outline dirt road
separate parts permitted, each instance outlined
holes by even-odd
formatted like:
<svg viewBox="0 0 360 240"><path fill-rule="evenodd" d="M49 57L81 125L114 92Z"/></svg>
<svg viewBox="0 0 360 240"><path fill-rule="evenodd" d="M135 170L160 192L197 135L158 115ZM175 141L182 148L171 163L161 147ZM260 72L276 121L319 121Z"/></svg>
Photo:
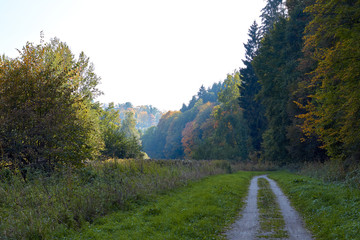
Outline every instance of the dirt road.
<svg viewBox="0 0 360 240"><path fill-rule="evenodd" d="M276 196L277 202L285 222L285 226L284 229L287 233L289 237L286 239L295 240L310 240L312 239L311 235L303 226L302 220L297 212L290 206L290 202L277 185L276 182L264 175L260 176L257 176L252 179L249 189L249 193L246 202L246 206L242 213L242 217L236 221L228 232L226 232L226 235L229 240L249 240L262 239L258 236L260 236L261 228L259 222L259 216L257 203L258 183L258 178L265 178L270 184L272 190Z"/></svg>

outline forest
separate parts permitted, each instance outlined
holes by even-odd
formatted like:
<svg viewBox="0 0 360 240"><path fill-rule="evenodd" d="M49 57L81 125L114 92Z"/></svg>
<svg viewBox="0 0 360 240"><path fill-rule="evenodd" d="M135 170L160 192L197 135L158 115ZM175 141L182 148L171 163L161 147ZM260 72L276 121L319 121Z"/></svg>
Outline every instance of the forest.
<svg viewBox="0 0 360 240"><path fill-rule="evenodd" d="M271 161L281 166L309 162L336 162L345 172L354 170L359 167L360 147L360 88L359 73L360 1L289 0L284 3L280 0L268 1L261 13L261 24L253 23L248 30L248 41L244 44L245 54L242 61L244 66L227 76L223 82L215 84L207 89L202 86L196 95L180 111L164 113L158 125L147 130L142 138L144 151L152 158L224 159L235 161Z"/></svg>

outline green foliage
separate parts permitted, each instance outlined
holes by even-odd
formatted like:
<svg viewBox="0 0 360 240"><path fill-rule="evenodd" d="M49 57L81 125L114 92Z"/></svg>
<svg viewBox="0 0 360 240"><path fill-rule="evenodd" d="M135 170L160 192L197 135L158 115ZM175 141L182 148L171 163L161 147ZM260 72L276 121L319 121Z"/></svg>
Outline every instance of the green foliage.
<svg viewBox="0 0 360 240"><path fill-rule="evenodd" d="M240 94L238 90L238 88L241 84L240 76L238 72L233 73L235 74L228 74L227 78L224 82L224 84L223 88L218 94L218 100L225 105L234 105L230 107L235 107L234 103L239 98Z"/></svg>
<svg viewBox="0 0 360 240"><path fill-rule="evenodd" d="M260 15L262 23L261 32L262 36L266 35L269 31L273 29L275 24L280 18L284 18L285 16L285 10L283 2L283 0L267 0L266 6L261 10L261 15Z"/></svg>
<svg viewBox="0 0 360 240"><path fill-rule="evenodd" d="M116 104L114 107L115 110L119 111L120 119L125 119L126 117L126 113L128 112L132 112L134 113L134 117L136 120L136 129L141 130L139 131L144 131L149 128L157 125L163 113L158 109L149 105L144 105L135 107L129 102L122 104Z"/></svg>
<svg viewBox="0 0 360 240"><path fill-rule="evenodd" d="M277 181L285 193L289 196L292 203L298 211L302 214L307 226L311 231L316 239L358 239L360 232L360 218L359 214L360 208L360 190L339 185L327 183L311 178L283 172L276 173L270 173L269 176Z"/></svg>
<svg viewBox="0 0 360 240"><path fill-rule="evenodd" d="M89 63L89 59L82 53L75 59L68 46L55 38L50 43L35 46L29 42L20 52L20 56L14 59L2 58L0 62L0 145L1 153L0 158L1 164L13 168L20 168L25 173L24 167L44 168L49 171L59 164L80 165L85 159L92 159L98 156L103 145L100 136L97 115L91 110L93 98L100 92L95 88L100 79L93 72L93 66Z"/></svg>
<svg viewBox="0 0 360 240"><path fill-rule="evenodd" d="M163 145L160 141L160 139L163 140L158 132L157 128L158 127L155 126L148 128L142 136L141 139L143 148L146 153L151 158L157 159L161 158L162 154L162 149Z"/></svg>
<svg viewBox="0 0 360 240"><path fill-rule="evenodd" d="M245 60L242 61L245 67L240 69L240 74L242 81L242 83L239 88L240 93L239 102L240 107L243 109L244 119L248 129L248 135L247 146L249 150L252 154L261 150L262 136L263 133L266 128L266 120L265 115L264 108L259 99L256 99L256 97L259 92L261 87L257 77L255 74L254 69L252 63L253 59L256 55L258 50L260 41L260 37L259 28L255 21L250 28L248 33L249 37L248 42L244 45L246 54L245 55Z"/></svg>
<svg viewBox="0 0 360 240"><path fill-rule="evenodd" d="M27 183L18 175L8 172L7 177L3 178L4 169L0 173L0 239L62 239L69 234L89 225L102 216L115 211L120 211L119 215L131 213L126 210L134 210L140 205L153 200L157 194L186 184L190 181L202 178L209 175L222 173L226 171L219 162L199 161L188 162L182 161L154 161L132 160L110 160L101 162L91 162L81 168L75 169L66 167L49 176L45 173L40 171L33 171L29 174ZM155 208L146 210L146 215L153 216L159 211ZM244 186L242 195L246 193L246 186ZM236 211L225 214L236 215ZM234 185L238 186L238 182L234 181Z"/></svg>
<svg viewBox="0 0 360 240"><path fill-rule="evenodd" d="M288 154L286 149L284 146L288 145L286 137L286 127L289 123L289 119L286 110L286 106L289 100L287 79L283 77L283 69L287 59L285 36L286 28L286 19L280 19L273 29L263 40L257 56L254 59L253 64L261 85L261 89L258 96L265 107L265 115L269 124L263 135L264 158L272 161L285 162L288 160Z"/></svg>
<svg viewBox="0 0 360 240"><path fill-rule="evenodd" d="M131 137L140 138L140 135L137 129L136 128L136 123L135 114L132 112L126 112L125 117L126 118L122 120L121 131L125 133L126 137L131 138Z"/></svg>
<svg viewBox="0 0 360 240"><path fill-rule="evenodd" d="M94 66L82 51L77 60L68 46L57 39L53 39L48 43L37 45L29 43L19 52L21 56L11 59L2 56L0 60L0 168L10 169L14 172L20 171L25 179L28 173L36 169L41 169L47 172L52 172L62 165L81 166L85 161L97 159L101 154L105 157L137 158L142 157L139 133L135 128L135 120L133 114L129 112L121 124L118 113L114 109L113 103L104 111L98 103L94 103L94 98L102 93L96 88L101 79L94 72Z"/></svg>
<svg viewBox="0 0 360 240"><path fill-rule="evenodd" d="M191 122L196 118L199 120L204 121L205 112L208 113L208 111L203 111L205 107L203 105L207 106L208 105L214 106L217 102L217 97L214 98L214 94L218 92L221 88L223 84L219 83L217 84L213 84L212 88L208 88L207 90L202 86L197 95L193 97L188 106L184 105L181 111L169 112L163 115L158 124L157 127L148 129L142 137L142 141L144 150L151 158L169 158L173 159L182 158L186 156L190 156L188 150L188 145L181 143L188 141L183 139L183 133L187 126L189 127ZM199 114L203 116L197 118ZM196 136L200 139L202 137Z"/></svg>
<svg viewBox="0 0 360 240"><path fill-rule="evenodd" d="M304 82L305 87L309 89L308 95L309 101L305 102L303 105L307 112L299 117L306 119L303 128L308 135L314 134L319 136L329 156L335 159L359 161L360 137L360 123L359 119L360 107L360 87L359 83L360 71L360 48L359 44L360 32L360 25L358 20L360 16L360 1L325 1L319 0L313 5L308 7L306 10L313 18L306 29L306 39L304 48L307 58L315 62L310 81Z"/></svg>
<svg viewBox="0 0 360 240"><path fill-rule="evenodd" d="M188 122L182 132L182 140L181 140L184 150L185 155L190 158L199 159L209 159L209 153L205 151L204 153L202 150L203 146L202 145L204 139L209 138L208 134L210 129L213 122L211 116L214 107L214 103L212 104L209 102L200 106L199 107L198 112L194 120L190 122Z"/></svg>
<svg viewBox="0 0 360 240"><path fill-rule="evenodd" d="M209 133L208 134L207 149L209 152L209 157L217 159L241 160L245 160L248 154L246 141L247 135L246 127L241 110L238 104L239 93L238 89L241 83L240 77L238 72L236 72L232 75L229 74L227 78L224 82L224 88L219 94L219 100L221 104L215 107L213 111L213 129L208 129Z"/></svg>
<svg viewBox="0 0 360 240"><path fill-rule="evenodd" d="M169 112L162 117L157 127L148 130L142 138L144 149L152 158L173 158L210 159L244 160L247 156L246 136L247 137L246 129L241 110L238 104L239 93L238 89L241 83L239 73L228 74L227 79L221 84L215 84L207 90L202 86L197 94L190 102L188 107L184 105L180 112ZM216 91L218 95L217 100L212 102L208 101Z"/></svg>
<svg viewBox="0 0 360 240"><path fill-rule="evenodd" d="M172 122L182 113L178 111L176 112L169 111L162 116L157 127L149 128L142 137L142 141L144 150L151 158L158 158L162 159L165 158L165 155L164 149L168 141L172 140L167 138ZM181 142L176 144L178 149ZM168 154L172 154L169 152L165 153ZM173 137L172 139L173 141L175 137ZM170 147L169 143L167 147ZM172 126L174 127L174 123ZM180 150L180 154L182 154L181 152Z"/></svg>
<svg viewBox="0 0 360 240"><path fill-rule="evenodd" d="M160 196L145 205L137 206L134 210L127 212L119 212L101 219L92 226L83 229L82 233L71 236L74 239L225 239L221 234L224 228L234 221L243 205L243 199L246 195L248 186L251 178L255 173L245 172L237 172L239 173L228 175L221 175L208 178Z"/></svg>
<svg viewBox="0 0 360 240"><path fill-rule="evenodd" d="M194 95L187 106L184 104L180 111L183 112L187 111L192 109L198 101L198 100L202 99L203 103L205 104L208 102L214 103L218 103L218 93L222 90L223 86L223 83L219 82L218 83L214 83L211 88L208 88L207 91L203 85L202 85L199 90L197 95Z"/></svg>
<svg viewBox="0 0 360 240"><path fill-rule="evenodd" d="M303 32L307 23L309 22L309 16L302 11L305 7L305 2L299 1L296 4L292 1L291 10L287 19L280 18L273 28L263 39L257 55L254 59L253 64L261 85L261 89L257 97L261 102L265 108L265 115L268 123L267 128L263 134L263 157L268 160L284 164L291 162L300 162L313 159L323 160L325 157L323 152L319 148L319 143L314 139L309 139L309 141L303 141L304 135L299 126L304 122L295 116L302 112L294 102L304 94L304 91L299 84L303 79L307 72L300 68L299 60L303 55L302 51L303 41Z"/></svg>
<svg viewBox="0 0 360 240"><path fill-rule="evenodd" d="M340 160L350 165L359 163L360 141L359 108L360 104L359 65L360 60L359 33L360 1L289 0L285 3L288 8L288 18L283 18L274 16L276 20L273 28L269 30L262 40L256 56L252 62L261 87L257 97L265 107L265 115L269 125L263 134L263 158L281 163L308 161L323 161L330 157L334 160ZM266 13L276 13L276 8L281 1L268 1L268 5L263 10L268 9ZM247 105L243 104L244 112L247 120ZM255 136L252 132L250 126L250 137Z"/></svg>
<svg viewBox="0 0 360 240"><path fill-rule="evenodd" d="M97 109L100 115L100 124L102 136L104 140L105 146L101 154L105 157L132 158L142 158L141 147L139 140L138 132L135 128L135 121L132 114L127 115L127 118L123 121L123 125L121 125L121 120L119 117L119 112L114 109L114 105L112 103L104 110L98 106Z"/></svg>
<svg viewBox="0 0 360 240"><path fill-rule="evenodd" d="M246 139L246 128L242 116L242 112L238 105L237 100L239 96L238 88L241 83L239 73L235 73L232 75L229 74L223 85L223 89L219 92L218 97L220 104L216 106L207 104L202 105L194 121L187 124L183 132L183 139L182 141L186 151L187 156L196 159L216 159L243 160L247 158Z"/></svg>

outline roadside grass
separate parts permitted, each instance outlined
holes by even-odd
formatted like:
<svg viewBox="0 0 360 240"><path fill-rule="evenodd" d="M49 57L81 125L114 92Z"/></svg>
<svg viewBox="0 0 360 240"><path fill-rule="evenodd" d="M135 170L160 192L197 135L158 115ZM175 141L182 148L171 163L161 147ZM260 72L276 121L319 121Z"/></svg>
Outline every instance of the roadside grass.
<svg viewBox="0 0 360 240"><path fill-rule="evenodd" d="M260 229L257 236L258 238L273 239L283 239L288 237L288 233L284 230L285 226L285 222L282 215L275 195L271 189L269 182L263 178L259 178L258 181L259 190L258 195L258 205L259 213Z"/></svg>
<svg viewBox="0 0 360 240"><path fill-rule="evenodd" d="M74 232L65 239L224 239L223 232L225 227L229 226L235 219L243 206L243 200L247 193L249 184L252 177L258 173L254 172L238 172L233 174L212 176L171 191L158 196L151 201L140 204L134 204L131 210L125 211L120 211L96 220L92 225L89 224L79 233Z"/></svg>
<svg viewBox="0 0 360 240"><path fill-rule="evenodd" d="M157 194L186 185L190 182L212 175L225 173L231 170L230 162L220 161L140 160L129 160L111 159L104 162L90 162L80 169L63 168L51 174L36 171L28 174L28 178L26 182L17 174L13 174L7 169L0 169L0 239L51 239L55 237L61 238L71 230L75 231L93 222L100 217L116 211L124 211L144 202L151 200ZM156 215L157 209L148 209L148 216Z"/></svg>
<svg viewBox="0 0 360 240"><path fill-rule="evenodd" d="M327 183L323 181L312 178L284 172L272 172L267 175L278 183L290 199L294 207L300 212L304 219L308 228L313 234L315 238L319 240L340 239L360 239L360 190L346 186L342 184Z"/></svg>

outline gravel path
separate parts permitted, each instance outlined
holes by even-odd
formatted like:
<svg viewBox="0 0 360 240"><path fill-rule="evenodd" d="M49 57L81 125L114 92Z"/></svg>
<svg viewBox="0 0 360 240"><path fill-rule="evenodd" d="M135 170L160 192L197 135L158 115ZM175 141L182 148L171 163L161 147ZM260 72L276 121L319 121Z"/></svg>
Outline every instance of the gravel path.
<svg viewBox="0 0 360 240"><path fill-rule="evenodd" d="M257 199L258 185L257 183L259 178L264 178L268 180L270 184L272 190L276 196L280 209L285 221L285 229L288 233L289 237L289 240L312 240L311 234L303 227L302 221L299 215L291 206L289 201L278 186L277 186L276 182L264 175L261 176L257 176L252 179L249 189L249 193L246 202L246 206L242 213L242 217L239 219L232 225L230 230L226 232L227 239L232 240L252 240L259 239L256 237L260 228L259 223L259 217L257 205Z"/></svg>
<svg viewBox="0 0 360 240"><path fill-rule="evenodd" d="M242 239L255 239L257 232L259 228L259 217L257 205L257 200L258 186L257 182L259 177L265 177L263 176L257 176L252 179L250 184L248 196L246 202L246 206L242 213L243 217L236 221L231 228L226 234L229 240Z"/></svg>

